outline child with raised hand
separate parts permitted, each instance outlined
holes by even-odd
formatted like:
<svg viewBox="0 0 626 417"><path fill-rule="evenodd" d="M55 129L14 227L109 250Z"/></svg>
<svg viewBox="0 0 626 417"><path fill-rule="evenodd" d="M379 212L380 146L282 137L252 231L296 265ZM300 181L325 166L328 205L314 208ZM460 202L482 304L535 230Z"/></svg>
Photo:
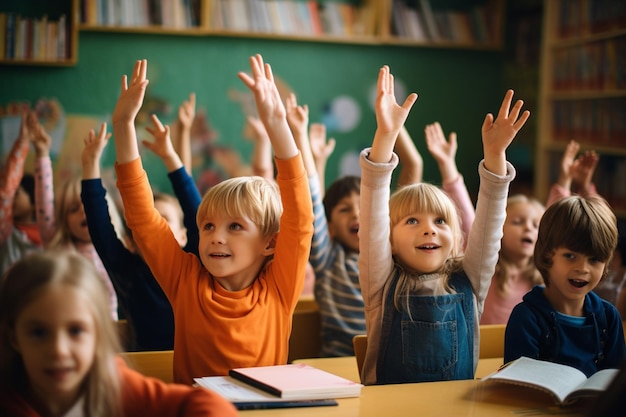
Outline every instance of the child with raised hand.
<svg viewBox="0 0 626 417"><path fill-rule="evenodd" d="M118 320L118 301L116 292L108 274L91 240L81 197L81 177L74 175L63 180L58 188L54 191L52 165L50 157L51 138L37 120L34 133L31 139L35 149L35 196L37 225L41 234L45 249L52 249L75 250L93 262L108 290L111 314L113 320Z"/></svg>
<svg viewBox="0 0 626 417"><path fill-rule="evenodd" d="M19 133L0 171L0 274L4 272L9 266L29 253L40 250L42 246L40 232L36 225L35 216L34 181L32 175L24 175L24 166L30 147L30 137L34 134L33 130L36 126L36 117L35 113L25 108L22 113Z"/></svg>
<svg viewBox="0 0 626 417"><path fill-rule="evenodd" d="M297 148L285 119L285 111L269 65L264 63L260 54L250 58L252 74L239 73L239 78L253 91L259 114L272 142L278 174L276 184L258 177L238 177L227 180L211 188L203 197L197 213L197 222L200 233L199 258L182 250L173 236L166 222L154 208L151 189L139 156L134 121L143 100L148 82L146 60L137 61L128 85L126 75L122 79L122 90L113 114L113 128L116 148L118 185L124 205L127 222L144 258L172 304L176 328L174 346L174 381L192 384L194 377L228 374L231 368L283 364L287 361L292 315L301 292L311 243L313 218L306 174Z"/></svg>
<svg viewBox="0 0 626 417"><path fill-rule="evenodd" d="M321 191L323 187L319 179L307 132L308 128L308 107L298 105L294 94L286 99L287 118L302 157L308 175L314 215L314 231L309 261L315 272L314 294L321 314L321 331L322 345L320 355L324 357L354 355L352 340L355 335L365 333L364 307L358 277L358 241L360 186L358 177L348 176L337 179L329 187L322 200Z"/></svg>
<svg viewBox="0 0 626 417"><path fill-rule="evenodd" d="M506 93L496 120L488 113L482 125L484 160L478 165L481 181L475 217L464 256L462 250L462 234L456 209L449 197L437 187L424 183L402 187L390 197L391 174L398 161L393 149L399 131L417 97L413 92L400 107L394 97L393 78L386 65L379 71L376 107L377 128L371 149L366 149L361 153L362 183L359 272L366 313L368 344L361 380L366 384L381 384L473 378L479 355L479 322L483 302L496 265L505 213L505 204L508 186L516 171L506 160L505 151L529 116L528 110L521 113L522 103L520 99L511 109L512 89Z"/></svg>
<svg viewBox="0 0 626 417"><path fill-rule="evenodd" d="M534 261L544 280L545 287L535 286L512 311L506 328L504 359L505 363L523 356L573 366L589 376L602 369L620 367L626 359L626 350L621 318L616 308L609 302L600 298L592 291L606 274L618 241L618 233L616 217L605 200L597 196L586 197L572 196L560 199L547 208L541 219L537 240L534 251Z"/></svg>
<svg viewBox="0 0 626 417"><path fill-rule="evenodd" d="M336 143L335 138L327 138L326 127L323 123L311 123L309 127L309 140L320 184L321 184L322 198L324 197L325 177L327 162L330 156L334 151Z"/></svg>
<svg viewBox="0 0 626 417"><path fill-rule="evenodd" d="M561 198L570 196L574 191L578 194L584 197L598 195L592 180L599 158L595 151L589 150L576 157L581 145L572 139L567 145L561 160L559 176L556 183L552 185L548 197L547 206L549 206Z"/></svg>
<svg viewBox="0 0 626 417"><path fill-rule="evenodd" d="M0 415L15 417L80 416L100 417L180 416L236 416L237 412L231 403L215 393L204 389L166 383L131 370L117 354L119 347L118 334L109 314L107 291L92 264L82 256L68 251L50 251L29 255L16 263L7 271L0 287Z"/></svg>
<svg viewBox="0 0 626 417"><path fill-rule="evenodd" d="M121 308L130 326L133 337L128 346L128 350L172 350L174 342L174 321L171 305L146 263L138 251L130 233L125 243L118 238L108 211L107 195L101 179L100 160L110 134L106 134L106 125L103 122L97 135L92 129L85 141L85 147L82 154L83 174L81 197L85 208L85 213L92 241L116 289ZM156 134L154 143L145 144L164 160L173 189L180 195L180 201L169 195L155 196L155 205L163 217L167 219L179 244L183 246L187 242L194 242L187 250L197 254L198 231L195 222L195 216L200 197L191 177L187 173L173 150L168 136ZM151 130L156 133L164 128L155 122L155 127ZM186 229L183 223L183 218L190 224Z"/></svg>
<svg viewBox="0 0 626 417"><path fill-rule="evenodd" d="M533 261L534 246L537 239L538 228L541 217L545 210L544 206L536 199L520 194L510 196L507 200L506 211L506 217L503 227L503 234L498 261L493 279L485 300L483 313L480 324L506 324L513 309L534 286L541 285L543 281Z"/></svg>

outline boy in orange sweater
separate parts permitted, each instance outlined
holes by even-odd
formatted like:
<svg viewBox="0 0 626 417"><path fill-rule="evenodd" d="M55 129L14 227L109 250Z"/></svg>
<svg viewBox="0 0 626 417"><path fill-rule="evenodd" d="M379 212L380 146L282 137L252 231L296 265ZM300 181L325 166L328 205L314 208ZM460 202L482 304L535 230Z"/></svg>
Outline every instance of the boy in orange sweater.
<svg viewBox="0 0 626 417"><path fill-rule="evenodd" d="M250 57L252 75L238 73L239 77L254 94L259 116L266 128L273 146L277 169L276 185L259 177L238 177L227 180L211 188L205 195L198 209L199 257L184 252L172 234L167 223L154 208L151 188L140 160L134 123L138 111L142 104L148 82L146 60L137 61L128 84L125 75L122 80L122 90L112 117L116 154L117 183L124 205L126 219L140 250L172 305L175 323L174 358L174 380L191 385L194 377L226 375L231 368L283 364L287 361L292 315L303 286L303 278L309 254L313 228L313 215L306 173L301 158L286 120L285 108L280 98L269 64L265 64L261 56Z"/></svg>

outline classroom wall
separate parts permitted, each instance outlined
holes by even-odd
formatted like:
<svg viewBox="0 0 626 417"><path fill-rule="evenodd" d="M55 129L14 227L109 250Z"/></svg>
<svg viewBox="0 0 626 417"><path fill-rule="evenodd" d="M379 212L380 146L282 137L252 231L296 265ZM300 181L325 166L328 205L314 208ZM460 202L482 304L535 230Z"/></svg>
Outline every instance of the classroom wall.
<svg viewBox="0 0 626 417"><path fill-rule="evenodd" d="M249 161L252 143L242 137L245 118L241 105L228 96L235 92L246 93L246 88L236 75L238 71L249 71L248 56L259 52L271 63L276 75L296 92L300 102L309 104L311 122L319 122L328 117L328 107L337 96L349 96L355 100L361 113L360 121L353 130L346 132L330 131L337 141L337 149L329 161L327 183L340 173L340 164L345 154L356 155L363 148L370 145L375 129L375 116L370 104L371 93L375 85L379 66L388 64L393 74L406 86L406 92L417 92L419 96L406 124L425 160L425 180L438 183L439 175L435 164L425 148L423 130L426 123L440 121L445 131L455 130L459 136L458 164L472 195L476 194L478 185L477 164L482 157L481 124L487 112L497 112L506 88L502 85L503 61L502 52L472 50L320 43L245 38L178 36L114 33L80 32L78 64L74 67L0 66L0 104L4 105L11 101L24 100L33 103L42 97L56 97L67 114L96 115L104 118L112 112L119 92L121 75L130 72L136 59L148 58L148 95L169 104L169 108L157 108L165 122L174 118L177 106L192 90L197 93L197 109L205 109L209 123L217 133L216 146L230 146L239 150L244 161ZM151 179L158 188L167 190L167 182L159 161L148 156L145 162ZM110 166L114 161L113 147L110 143L104 159L105 165Z"/></svg>

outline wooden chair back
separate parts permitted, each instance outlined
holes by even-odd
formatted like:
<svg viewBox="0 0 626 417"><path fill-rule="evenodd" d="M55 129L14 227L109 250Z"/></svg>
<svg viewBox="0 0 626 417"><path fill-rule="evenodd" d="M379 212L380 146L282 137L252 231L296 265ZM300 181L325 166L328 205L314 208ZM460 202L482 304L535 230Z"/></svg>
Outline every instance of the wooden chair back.
<svg viewBox="0 0 626 417"><path fill-rule="evenodd" d="M294 360L308 358L316 358L320 356L321 346L321 318L318 305L313 298L304 298L299 301L294 312L292 322L292 329L289 344L289 349L288 362L291 364Z"/></svg>
<svg viewBox="0 0 626 417"><path fill-rule="evenodd" d="M124 352L120 354L131 368L147 376L157 378L168 383L173 383L173 350L168 350L164 351L150 351Z"/></svg>
<svg viewBox="0 0 626 417"><path fill-rule="evenodd" d="M361 374L366 352L367 346L367 335L357 335L353 337L353 346L357 364L359 375L361 378Z"/></svg>
<svg viewBox="0 0 626 417"><path fill-rule="evenodd" d="M504 357L504 340L506 325L504 324L486 324L484 325L480 325L480 351L479 358L499 358Z"/></svg>

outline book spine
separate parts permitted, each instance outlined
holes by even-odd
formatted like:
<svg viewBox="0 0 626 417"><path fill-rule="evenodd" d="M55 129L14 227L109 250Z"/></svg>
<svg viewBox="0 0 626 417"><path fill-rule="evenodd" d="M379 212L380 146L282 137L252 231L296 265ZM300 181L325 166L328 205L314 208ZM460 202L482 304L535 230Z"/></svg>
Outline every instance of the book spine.
<svg viewBox="0 0 626 417"><path fill-rule="evenodd" d="M238 380L248 384L254 387L262 390L278 397L282 397L282 392L274 387L251 378L234 370L230 370L228 375Z"/></svg>

